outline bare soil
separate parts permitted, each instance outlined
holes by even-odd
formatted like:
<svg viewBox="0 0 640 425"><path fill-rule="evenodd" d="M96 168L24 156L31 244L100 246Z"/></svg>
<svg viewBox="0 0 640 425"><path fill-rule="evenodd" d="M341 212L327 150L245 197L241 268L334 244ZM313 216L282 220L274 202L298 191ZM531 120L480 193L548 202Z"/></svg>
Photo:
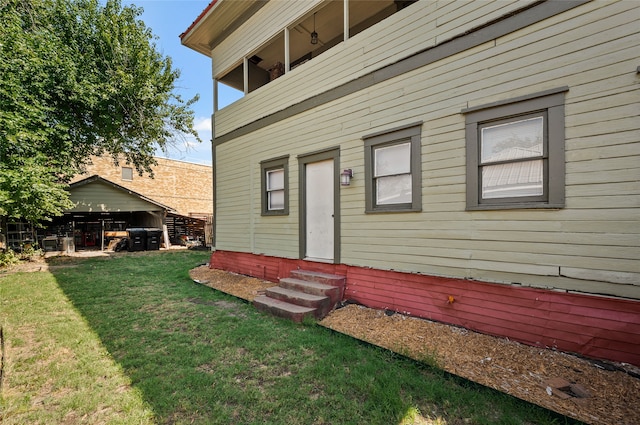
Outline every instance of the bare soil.
<svg viewBox="0 0 640 425"><path fill-rule="evenodd" d="M319 325L441 368L451 373L589 424L640 425L640 368L625 364L594 361L558 351L527 346L507 339L481 334L462 328L399 314L351 304L333 311ZM245 300L251 301L274 283L202 266L189 271L191 278L196 282Z"/></svg>
<svg viewBox="0 0 640 425"><path fill-rule="evenodd" d="M41 256L35 255L29 260L22 260L18 263L4 268L0 268L0 276L22 272L29 272L48 271L68 267L75 267L74 258L101 257L108 257L132 255L139 256L155 255L158 251L141 251L133 252L123 251L119 252L96 249L88 249L67 253L59 251L47 252ZM188 248L184 246L176 246L167 249L171 251L176 251L187 250ZM163 248L159 251L168 251Z"/></svg>

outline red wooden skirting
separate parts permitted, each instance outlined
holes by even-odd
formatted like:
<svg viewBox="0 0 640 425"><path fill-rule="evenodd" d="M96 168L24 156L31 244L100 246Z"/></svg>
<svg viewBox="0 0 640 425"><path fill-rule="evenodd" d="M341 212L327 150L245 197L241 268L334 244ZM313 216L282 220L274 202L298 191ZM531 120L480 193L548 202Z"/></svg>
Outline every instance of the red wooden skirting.
<svg viewBox="0 0 640 425"><path fill-rule="evenodd" d="M299 269L347 276L344 298L372 308L391 310L414 316L460 326L483 333L512 339L529 345L554 348L562 351L578 353L593 358L624 362L640 366L640 301L571 293L469 280L440 277L335 264L328 264L245 253L222 251L212 253L210 264L214 268L244 274L275 282L290 275L291 270ZM449 304L449 296L454 296L454 302Z"/></svg>

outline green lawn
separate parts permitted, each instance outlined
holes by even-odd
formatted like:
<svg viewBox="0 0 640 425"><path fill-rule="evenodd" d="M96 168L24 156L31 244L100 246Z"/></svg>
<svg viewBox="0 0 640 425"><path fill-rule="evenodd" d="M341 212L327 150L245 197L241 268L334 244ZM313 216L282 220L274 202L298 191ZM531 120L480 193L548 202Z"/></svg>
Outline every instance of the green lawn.
<svg viewBox="0 0 640 425"><path fill-rule="evenodd" d="M258 313L250 304L190 281L188 270L208 260L209 253L180 251L115 255L110 257L52 259L53 271L0 275L0 319L5 341L4 378L0 408L0 423L9 424L148 424L531 424L564 423L568 421L546 410L452 376L438 370L312 324L300 325Z"/></svg>

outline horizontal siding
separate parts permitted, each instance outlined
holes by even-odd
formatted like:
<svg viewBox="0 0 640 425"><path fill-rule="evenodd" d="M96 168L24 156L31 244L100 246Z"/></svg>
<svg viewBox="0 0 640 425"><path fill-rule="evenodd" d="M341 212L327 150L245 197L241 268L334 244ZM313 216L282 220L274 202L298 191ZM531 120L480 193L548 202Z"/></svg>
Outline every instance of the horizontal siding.
<svg viewBox="0 0 640 425"><path fill-rule="evenodd" d="M461 277L640 298L640 129L637 74L640 28L633 24L640 18L640 8L633 2L592 2L522 30L320 106L218 146L218 248L295 258L298 245L298 155L340 145L340 168L352 168L355 174L350 187L340 189L341 215L341 259L346 264L446 276ZM465 211L465 141L463 108L564 86L570 87L566 95L566 208L559 210ZM364 135L422 120L422 212L398 214L364 214ZM290 215L285 217L260 217L260 161L288 154L290 158ZM491 4L459 4L455 10L490 14ZM235 238L235 234L245 232L248 226L255 236ZM362 59L356 56L350 63L358 70ZM322 66L322 62L311 61L308 66Z"/></svg>
<svg viewBox="0 0 640 425"><path fill-rule="evenodd" d="M231 250L289 257L298 257L297 183L289 183L290 212L288 216L261 216L261 202L260 161L289 154L288 150L276 151L266 143L252 147L247 143L244 148L234 142L217 147L216 155L225 161L218 161L217 208L218 223L224 223L224 226L218 226L216 246ZM297 180L297 169L292 165L289 171L291 179Z"/></svg>
<svg viewBox="0 0 640 425"><path fill-rule="evenodd" d="M481 22L495 18L531 3L530 1L454 2L441 2L421 1L397 13L315 58L286 75L251 93L216 113L216 133L221 135L250 122L344 83L434 45L438 37L451 38L476 26ZM215 76L219 72L216 63L220 61L220 68L227 70L234 61L230 59L234 53L239 60L238 55L251 53L261 44L254 40L262 41L273 28L283 29L288 19L291 23L313 8L313 3L299 2L270 2L231 38L226 40L212 51ZM292 4L297 5L280 13L275 10ZM273 93L288 93L284 97ZM270 21L266 15L273 16Z"/></svg>
<svg viewBox="0 0 640 425"><path fill-rule="evenodd" d="M70 199L74 204L73 208L66 210L67 213L84 212L100 213L106 212L162 211L162 207L144 200L135 195L131 195L125 190L115 188L108 184L96 181L77 186L70 191Z"/></svg>

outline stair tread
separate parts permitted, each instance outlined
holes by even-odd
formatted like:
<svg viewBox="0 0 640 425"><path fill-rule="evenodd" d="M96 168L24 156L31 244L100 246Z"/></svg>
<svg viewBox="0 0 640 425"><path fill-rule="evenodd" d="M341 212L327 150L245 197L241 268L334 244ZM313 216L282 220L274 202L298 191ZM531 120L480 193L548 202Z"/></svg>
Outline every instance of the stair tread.
<svg viewBox="0 0 640 425"><path fill-rule="evenodd" d="M307 276L315 276L323 278L332 279L343 279L346 277L341 275L336 275L327 273L310 271L304 270L295 270L291 273L297 274L301 274Z"/></svg>
<svg viewBox="0 0 640 425"><path fill-rule="evenodd" d="M261 295L254 298L254 303L259 303L270 306L279 308L279 309L287 311L294 313L309 313L314 311L317 309L313 308L305 307L272 298L268 297L265 295Z"/></svg>
<svg viewBox="0 0 640 425"><path fill-rule="evenodd" d="M328 298L329 297L318 295L310 294L303 292L285 288L279 287L273 287L268 289L268 291L273 292L280 293L278 294L286 295L292 298L297 298L304 299L310 301L320 301Z"/></svg>
<svg viewBox="0 0 640 425"><path fill-rule="evenodd" d="M311 281L307 281L295 278L283 278L279 280L281 281L279 282L289 282L297 284L322 290L334 289L337 286L329 285L325 284Z"/></svg>

